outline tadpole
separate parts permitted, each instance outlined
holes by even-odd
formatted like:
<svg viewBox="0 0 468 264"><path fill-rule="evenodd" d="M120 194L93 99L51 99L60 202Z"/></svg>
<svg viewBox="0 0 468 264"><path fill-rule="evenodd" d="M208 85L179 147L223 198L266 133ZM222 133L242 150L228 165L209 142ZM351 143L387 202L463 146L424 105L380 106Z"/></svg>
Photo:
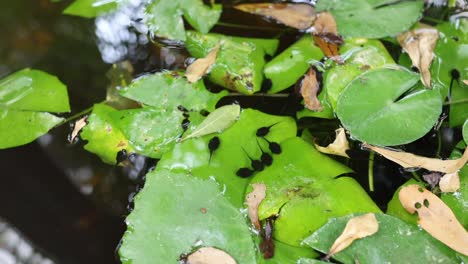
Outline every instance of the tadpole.
<svg viewBox="0 0 468 264"><path fill-rule="evenodd" d="M257 137L263 137L267 135L269 132L271 130L269 129L280 122L276 122L278 123L275 123L269 126L259 127L261 128L257 129L256 134Z"/></svg>
<svg viewBox="0 0 468 264"><path fill-rule="evenodd" d="M275 142L271 142L267 139L264 137L262 138L269 144L269 148L272 153L276 154L280 154L282 152L282 148L281 148L280 144L279 144Z"/></svg>
<svg viewBox="0 0 468 264"><path fill-rule="evenodd" d="M251 162L251 166L254 170L255 171L262 171L264 169L264 165L263 165L262 161L258 160L256 160L250 157L250 155L245 151L246 150L242 148L245 153L250 160Z"/></svg>
<svg viewBox="0 0 468 264"><path fill-rule="evenodd" d="M208 143L208 148L210 152L209 162L210 162L214 151L218 149L220 145L220 141L219 137L215 136L216 137L211 138Z"/></svg>
<svg viewBox="0 0 468 264"><path fill-rule="evenodd" d="M236 175L242 178L246 178L251 176L254 172L254 171L248 168L240 168L236 173Z"/></svg>
<svg viewBox="0 0 468 264"><path fill-rule="evenodd" d="M257 144L259 147L262 153L262 154L260 158L261 162L266 166L268 166L272 165L273 159L271 155L265 152L259 143L257 138Z"/></svg>

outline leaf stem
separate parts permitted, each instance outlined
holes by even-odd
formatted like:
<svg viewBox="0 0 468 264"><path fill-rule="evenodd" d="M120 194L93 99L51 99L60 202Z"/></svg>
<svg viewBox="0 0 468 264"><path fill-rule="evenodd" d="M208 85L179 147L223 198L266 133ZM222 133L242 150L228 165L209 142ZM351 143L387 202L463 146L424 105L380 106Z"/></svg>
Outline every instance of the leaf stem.
<svg viewBox="0 0 468 264"><path fill-rule="evenodd" d="M468 103L468 98L464 98L466 99L454 100L453 100L446 102L444 102L444 105L446 105L459 104Z"/></svg>
<svg viewBox="0 0 468 264"><path fill-rule="evenodd" d="M67 118L55 126L57 127L65 124L86 114L92 111L94 107L94 105L81 111L80 112L73 115ZM103 103L107 101L105 100L101 102L98 103Z"/></svg>
<svg viewBox="0 0 468 264"><path fill-rule="evenodd" d="M372 192L374 192L374 177L373 173L374 169L374 159L375 153L374 151L370 151L369 157L368 170L368 180L369 190Z"/></svg>

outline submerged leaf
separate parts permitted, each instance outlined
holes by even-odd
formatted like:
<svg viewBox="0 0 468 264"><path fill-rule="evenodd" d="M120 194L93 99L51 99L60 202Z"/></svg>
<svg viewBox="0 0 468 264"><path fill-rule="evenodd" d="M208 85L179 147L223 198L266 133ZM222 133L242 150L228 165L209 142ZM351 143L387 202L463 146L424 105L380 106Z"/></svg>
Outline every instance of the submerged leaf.
<svg viewBox="0 0 468 264"><path fill-rule="evenodd" d="M317 97L317 93L319 92L319 84L316 77L316 72L314 68L310 68L306 75L305 75L300 88L300 92L302 96L304 99L304 103L306 107L310 110L315 111L322 111L323 107Z"/></svg>
<svg viewBox="0 0 468 264"><path fill-rule="evenodd" d="M314 23L312 30L313 37L315 42L328 57L334 60L339 63L345 63L340 57L338 47L344 43L343 39L338 35L337 26L334 18L332 14L328 12L323 12L318 14L317 18Z"/></svg>
<svg viewBox="0 0 468 264"><path fill-rule="evenodd" d="M435 238L442 242L454 250L468 256L468 233L456 218L450 208L436 196L429 191L416 185L410 185L401 189L399 196L400 201L405 209L412 214L417 212L419 217L418 224L425 230Z"/></svg>
<svg viewBox="0 0 468 264"><path fill-rule="evenodd" d="M466 148L462 157L458 159L450 160L444 160L433 158L429 158L420 156L410 153L382 148L374 146L364 143L363 147L370 149L382 155L388 159L400 165L405 168L423 168L431 171L435 171L447 173L455 173L467 163L468 159L468 148Z"/></svg>
<svg viewBox="0 0 468 264"><path fill-rule="evenodd" d="M340 236L337 238L331 247L329 253L327 254L327 258L343 250L353 243L354 240L360 239L374 234L379 230L379 225L373 213L369 213L363 215L354 217L349 220Z"/></svg>
<svg viewBox="0 0 468 264"><path fill-rule="evenodd" d="M327 147L323 147L316 144L314 144L316 149L321 152L323 153L341 156L349 158L348 154L345 152L350 149L349 148L349 143L346 137L346 133L344 128L340 128L336 130L335 129L336 135L336 137L333 143L329 144Z"/></svg>
<svg viewBox="0 0 468 264"><path fill-rule="evenodd" d="M311 5L303 3L304 4L276 3L257 3L253 4L240 4L233 7L241 11L263 16L274 19L281 23L294 28L303 30L309 28L312 24L315 19L315 13L314 9Z"/></svg>
<svg viewBox="0 0 468 264"><path fill-rule="evenodd" d="M236 264L236 261L227 253L226 252L216 248L210 247L202 247L188 256L187 259L187 264Z"/></svg>
<svg viewBox="0 0 468 264"><path fill-rule="evenodd" d="M206 57L195 60L192 64L188 66L186 71L185 76L190 83L193 83L197 81L201 78L206 74L208 73L210 68L215 62L218 51L220 47L220 46L219 42L208 54Z"/></svg>
<svg viewBox="0 0 468 264"><path fill-rule="evenodd" d="M448 173L443 176L439 182L439 185L441 192L445 193L448 192L456 192L460 187L460 181L458 172L453 172L455 173Z"/></svg>
<svg viewBox="0 0 468 264"><path fill-rule="evenodd" d="M430 88L431 86L431 79L430 66L434 57L434 53L433 52L438 40L439 33L436 29L425 26L414 30L408 31L402 34L397 37L398 41L402 47L409 55L411 59L414 66L416 66L421 74L421 80L425 87Z"/></svg>
<svg viewBox="0 0 468 264"><path fill-rule="evenodd" d="M208 115L199 126L188 135L183 138L184 140L191 138L199 137L213 133L222 131L232 125L238 118L240 114L240 106L236 104L232 104L234 105L229 105L223 106L217 109Z"/></svg>
<svg viewBox="0 0 468 264"><path fill-rule="evenodd" d="M258 231L260 231L261 227L258 216L258 208L261 202L262 202L266 195L266 188L265 184L259 183L255 183L251 185L253 189L252 192L248 193L246 197L246 202L248 209L248 215L252 223Z"/></svg>

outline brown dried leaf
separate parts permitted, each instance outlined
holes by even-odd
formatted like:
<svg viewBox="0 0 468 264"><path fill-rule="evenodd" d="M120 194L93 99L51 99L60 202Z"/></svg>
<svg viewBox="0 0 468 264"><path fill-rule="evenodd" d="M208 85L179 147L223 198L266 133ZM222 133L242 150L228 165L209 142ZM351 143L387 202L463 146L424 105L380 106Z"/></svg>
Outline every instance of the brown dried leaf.
<svg viewBox="0 0 468 264"><path fill-rule="evenodd" d="M86 124L87 116L84 117L78 120L74 123L73 130L68 139L69 143L71 143L75 142L75 138L77 137L79 133Z"/></svg>
<svg viewBox="0 0 468 264"><path fill-rule="evenodd" d="M314 144L317 150L323 153L341 156L349 158L345 150L349 150L349 142L347 141L345 129L344 128L340 128L334 131L336 132L336 137L333 143L329 144L327 147L323 147L316 144Z"/></svg>
<svg viewBox="0 0 468 264"><path fill-rule="evenodd" d="M304 99L304 103L306 107L310 110L315 111L322 111L323 107L317 97L317 94L319 90L319 84L317 81L315 69L311 68L309 70L304 77L300 88L300 92L302 96Z"/></svg>
<svg viewBox="0 0 468 264"><path fill-rule="evenodd" d="M240 4L233 7L241 11L263 16L275 19L277 21L290 27L302 30L309 28L312 24L315 19L316 15L314 8L308 4L271 3L259 3L255 4Z"/></svg>
<svg viewBox="0 0 468 264"><path fill-rule="evenodd" d="M468 233L459 222L449 207L435 195L429 191L417 185L408 185L410 186L403 187L399 193L399 199L404 208L410 213L417 212L419 217L418 224L425 230L435 238L454 250L464 255L468 255Z"/></svg>
<svg viewBox="0 0 468 264"><path fill-rule="evenodd" d="M314 41L327 56L334 60L338 63L342 63L344 62L339 55L339 46L344 43L343 39L338 35L337 26L336 22L332 14L328 12L323 12L318 14L311 32L313 36Z"/></svg>
<svg viewBox="0 0 468 264"><path fill-rule="evenodd" d="M441 179L439 183L439 185L441 192L456 192L460 187L460 181L458 172L454 172L456 173L449 173L444 175Z"/></svg>
<svg viewBox="0 0 468 264"><path fill-rule="evenodd" d="M423 168L432 171L436 171L446 173L452 173L456 172L465 165L468 160L468 148L465 149L464 153L461 158L452 160L444 160L433 158L429 158L415 155L410 153L382 148L374 146L364 143L363 147L370 149L382 155L386 158L406 168Z"/></svg>
<svg viewBox="0 0 468 264"><path fill-rule="evenodd" d="M193 83L197 81L204 76L208 72L210 68L215 62L217 55L218 52L220 48L220 44L218 43L208 54L205 58L200 58L196 60L186 68L185 76L190 83Z"/></svg>
<svg viewBox="0 0 468 264"><path fill-rule="evenodd" d="M236 261L228 254L222 250L211 247L203 247L194 252L187 257L187 259L186 263L189 264L236 264Z"/></svg>
<svg viewBox="0 0 468 264"><path fill-rule="evenodd" d="M425 87L430 88L431 86L431 79L430 66L433 59L434 55L433 51L437 43L438 37L438 31L434 28L428 26L424 26L424 27L409 31L406 32L398 36L397 39L403 49L407 52L411 59L413 65L419 69L421 76L421 80Z"/></svg>
<svg viewBox="0 0 468 264"><path fill-rule="evenodd" d="M262 183L254 183L252 186L253 188L252 192L248 193L246 197L246 203L248 207L248 215L252 223L259 232L261 228L261 226L259 221L258 212L258 208L260 204L266 196L266 185Z"/></svg>
<svg viewBox="0 0 468 264"><path fill-rule="evenodd" d="M327 259L333 255L343 250L349 246L355 240L363 238L374 234L378 231L379 227L378 221L373 213L368 213L363 215L351 218L346 225L342 233L335 241L326 257Z"/></svg>
<svg viewBox="0 0 468 264"><path fill-rule="evenodd" d="M468 80L463 80L463 83L466 85L468 85Z"/></svg>

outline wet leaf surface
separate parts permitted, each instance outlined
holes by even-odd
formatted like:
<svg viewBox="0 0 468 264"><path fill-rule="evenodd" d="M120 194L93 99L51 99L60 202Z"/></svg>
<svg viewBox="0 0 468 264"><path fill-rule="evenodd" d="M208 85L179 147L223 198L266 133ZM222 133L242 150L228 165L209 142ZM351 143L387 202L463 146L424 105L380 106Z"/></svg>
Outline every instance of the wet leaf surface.
<svg viewBox="0 0 468 264"><path fill-rule="evenodd" d="M334 141L332 143L325 147L320 146L316 144L314 144L315 148L319 151L326 154L329 154L341 156L349 158L348 154L345 152L350 149L349 147L349 143L346 137L346 133L344 129L340 128L335 131L336 133L336 137Z"/></svg>
<svg viewBox="0 0 468 264"><path fill-rule="evenodd" d="M190 83L193 83L197 81L203 77L204 75L208 73L211 66L215 63L216 57L220 47L219 43L213 50L209 52L207 56L204 58L200 58L196 60L191 64L188 66L186 71L185 76Z"/></svg>

